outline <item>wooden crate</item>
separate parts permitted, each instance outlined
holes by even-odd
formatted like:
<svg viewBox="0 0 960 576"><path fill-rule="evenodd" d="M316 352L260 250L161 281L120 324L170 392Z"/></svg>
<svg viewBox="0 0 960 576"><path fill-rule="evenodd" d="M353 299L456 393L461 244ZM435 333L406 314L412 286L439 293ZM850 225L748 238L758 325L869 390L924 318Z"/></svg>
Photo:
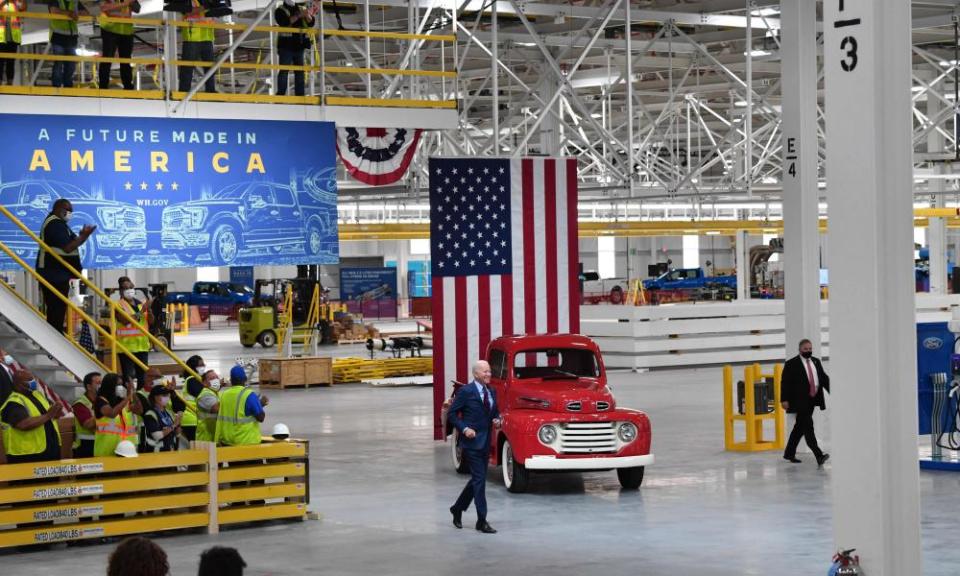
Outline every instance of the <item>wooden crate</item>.
<svg viewBox="0 0 960 576"><path fill-rule="evenodd" d="M303 358L305 373L305 383L308 385L333 385L332 362L332 358L326 357Z"/></svg>
<svg viewBox="0 0 960 576"><path fill-rule="evenodd" d="M304 360L299 358L292 358L288 359L259 359L259 381L261 387L274 388L283 388L293 386L306 386Z"/></svg>

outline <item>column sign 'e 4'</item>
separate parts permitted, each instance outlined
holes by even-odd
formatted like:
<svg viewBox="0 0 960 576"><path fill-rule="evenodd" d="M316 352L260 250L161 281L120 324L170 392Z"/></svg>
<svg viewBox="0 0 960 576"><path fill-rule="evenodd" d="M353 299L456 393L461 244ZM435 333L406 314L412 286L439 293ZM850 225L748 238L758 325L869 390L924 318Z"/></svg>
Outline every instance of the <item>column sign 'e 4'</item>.
<svg viewBox="0 0 960 576"><path fill-rule="evenodd" d="M858 43L856 37L852 34L844 37L841 42L840 47L844 54L840 63L842 69L846 72L851 72L857 67L858 61ZM834 28L856 27L862 24L860 17L850 19L841 19L834 22ZM845 0L839 0L839 10L842 14L845 9Z"/></svg>
<svg viewBox="0 0 960 576"><path fill-rule="evenodd" d="M796 164L797 157L796 142L796 137L787 137L787 154L784 159L789 162L789 167L787 171L789 175L795 178L797 173Z"/></svg>

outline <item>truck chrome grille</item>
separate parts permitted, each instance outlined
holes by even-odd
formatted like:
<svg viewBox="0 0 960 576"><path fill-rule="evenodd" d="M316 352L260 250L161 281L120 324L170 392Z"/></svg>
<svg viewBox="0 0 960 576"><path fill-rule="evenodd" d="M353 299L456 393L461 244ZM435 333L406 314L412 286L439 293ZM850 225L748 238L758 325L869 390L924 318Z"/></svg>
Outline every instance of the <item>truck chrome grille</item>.
<svg viewBox="0 0 960 576"><path fill-rule="evenodd" d="M560 453L610 453L615 452L617 447L616 426L615 422L571 422L559 427L559 445Z"/></svg>
<svg viewBox="0 0 960 576"><path fill-rule="evenodd" d="M582 405L580 401L572 401L567 403L566 408L569 411L579 411L582 409Z"/></svg>

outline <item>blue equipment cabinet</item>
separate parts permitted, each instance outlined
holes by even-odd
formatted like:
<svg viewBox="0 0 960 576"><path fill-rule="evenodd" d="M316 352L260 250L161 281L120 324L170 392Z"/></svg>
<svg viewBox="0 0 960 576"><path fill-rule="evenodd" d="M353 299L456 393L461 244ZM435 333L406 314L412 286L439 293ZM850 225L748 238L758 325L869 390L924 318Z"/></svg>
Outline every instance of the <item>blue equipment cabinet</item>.
<svg viewBox="0 0 960 576"><path fill-rule="evenodd" d="M933 386L930 375L936 373L946 373L948 381L951 377L951 357L954 346L954 335L949 331L947 322L933 322L931 323L917 323L918 398L919 434L930 434L933 403ZM951 414L944 410L944 430L950 420Z"/></svg>

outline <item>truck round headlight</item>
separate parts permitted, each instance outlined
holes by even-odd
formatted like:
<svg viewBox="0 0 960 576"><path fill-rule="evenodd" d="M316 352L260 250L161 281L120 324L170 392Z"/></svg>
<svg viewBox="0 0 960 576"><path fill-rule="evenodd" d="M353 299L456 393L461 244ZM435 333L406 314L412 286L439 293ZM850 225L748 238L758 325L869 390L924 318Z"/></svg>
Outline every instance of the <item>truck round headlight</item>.
<svg viewBox="0 0 960 576"><path fill-rule="evenodd" d="M543 426L539 429L538 436L540 441L545 444L549 445L555 442L557 438L557 431L555 426L547 424Z"/></svg>
<svg viewBox="0 0 960 576"><path fill-rule="evenodd" d="M624 422L619 425L618 430L618 435L621 441L626 442L631 442L637 438L637 428L632 422Z"/></svg>

